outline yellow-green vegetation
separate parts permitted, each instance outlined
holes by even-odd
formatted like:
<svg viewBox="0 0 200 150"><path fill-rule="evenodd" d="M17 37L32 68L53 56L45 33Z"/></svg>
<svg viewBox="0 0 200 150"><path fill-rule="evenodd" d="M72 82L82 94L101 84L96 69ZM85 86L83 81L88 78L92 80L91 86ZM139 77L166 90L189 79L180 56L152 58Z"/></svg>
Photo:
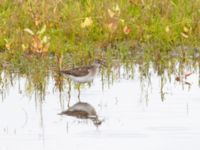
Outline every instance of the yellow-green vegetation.
<svg viewBox="0 0 200 150"><path fill-rule="evenodd" d="M14 54L18 51L26 52L39 53L53 52L57 54L70 53L74 56L87 57L97 55L95 49L100 48L101 51L104 48L109 50L109 45L115 42L119 43L122 41L130 41L128 46L132 46L135 43L143 43L156 45L156 49L168 50L172 47L179 45L183 45L198 46L200 39L200 0L109 0L111 1L103 0L0 0L0 50Z"/></svg>

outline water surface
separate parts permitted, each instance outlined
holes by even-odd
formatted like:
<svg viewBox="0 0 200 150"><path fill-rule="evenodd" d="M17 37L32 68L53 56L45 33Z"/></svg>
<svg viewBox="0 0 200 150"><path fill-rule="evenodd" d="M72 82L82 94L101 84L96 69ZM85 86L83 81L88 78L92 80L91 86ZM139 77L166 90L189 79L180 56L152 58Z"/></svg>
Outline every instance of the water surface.
<svg viewBox="0 0 200 150"><path fill-rule="evenodd" d="M48 78L44 79L46 83L43 93L33 89L29 86L27 77L12 74L13 78L11 83L9 79L5 80L6 77L4 72L1 74L4 84L2 84L1 91L2 98L0 102L0 150L13 150L18 149L23 150L27 149L48 150L52 150L56 149L63 150L67 149L74 150L80 150L125 149L131 149L144 150L148 149L157 150L187 150L191 149L196 150L200 150L200 108L199 79L198 68L186 79L190 84L176 81L176 75L171 74L169 79L166 73L161 76L156 73L152 67L149 71L147 78L142 78L137 65L135 69L127 71L122 66L116 71L114 68L115 76L110 78L104 76L103 81L100 73L90 86L86 85L81 87L81 101L91 104L96 110L100 118L105 120L97 129L90 120L81 120L76 118L65 116L65 117L57 115L61 111L66 109L79 101L77 97L78 93L72 82L71 92L65 78L64 87L60 92L55 86L56 82L54 79L55 74L49 74ZM191 72L190 68L185 67L184 72Z"/></svg>

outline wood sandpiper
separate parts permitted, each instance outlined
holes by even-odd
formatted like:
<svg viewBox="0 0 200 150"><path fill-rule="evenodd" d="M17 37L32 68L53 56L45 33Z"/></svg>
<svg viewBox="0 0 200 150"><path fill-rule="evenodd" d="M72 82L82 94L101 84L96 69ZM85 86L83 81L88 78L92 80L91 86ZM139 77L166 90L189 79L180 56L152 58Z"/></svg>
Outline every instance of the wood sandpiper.
<svg viewBox="0 0 200 150"><path fill-rule="evenodd" d="M80 84L83 83L88 83L92 81L94 80L92 79L94 79L96 75L99 71L101 65L105 65L99 60L95 60L93 64L92 65L79 67L68 70L62 70L60 71L61 73L62 74L75 82L78 83L78 93L79 91L78 95L79 101L80 99Z"/></svg>

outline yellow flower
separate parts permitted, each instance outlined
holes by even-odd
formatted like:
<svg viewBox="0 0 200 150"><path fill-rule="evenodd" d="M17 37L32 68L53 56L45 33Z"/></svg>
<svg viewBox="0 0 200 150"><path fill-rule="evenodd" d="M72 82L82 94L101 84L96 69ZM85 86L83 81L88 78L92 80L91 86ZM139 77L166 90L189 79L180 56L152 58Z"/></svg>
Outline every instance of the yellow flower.
<svg viewBox="0 0 200 150"><path fill-rule="evenodd" d="M85 19L81 24L81 28L85 28L91 26L93 23L93 19L92 21L91 17L86 17Z"/></svg>

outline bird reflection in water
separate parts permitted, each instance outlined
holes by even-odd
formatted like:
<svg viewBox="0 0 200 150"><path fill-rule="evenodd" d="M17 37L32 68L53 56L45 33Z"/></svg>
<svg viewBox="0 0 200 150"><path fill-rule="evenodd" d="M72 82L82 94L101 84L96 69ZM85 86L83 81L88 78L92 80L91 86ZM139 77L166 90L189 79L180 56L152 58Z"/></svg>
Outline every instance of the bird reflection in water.
<svg viewBox="0 0 200 150"><path fill-rule="evenodd" d="M65 115L75 117L81 119L88 119L92 120L92 121L96 127L97 127L102 124L103 120L99 120L98 116L94 108L94 107L87 103L83 102L79 102L75 104L67 109L67 110L60 113L57 115Z"/></svg>

